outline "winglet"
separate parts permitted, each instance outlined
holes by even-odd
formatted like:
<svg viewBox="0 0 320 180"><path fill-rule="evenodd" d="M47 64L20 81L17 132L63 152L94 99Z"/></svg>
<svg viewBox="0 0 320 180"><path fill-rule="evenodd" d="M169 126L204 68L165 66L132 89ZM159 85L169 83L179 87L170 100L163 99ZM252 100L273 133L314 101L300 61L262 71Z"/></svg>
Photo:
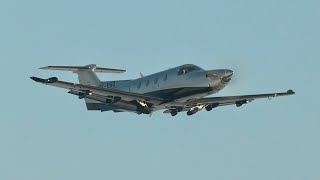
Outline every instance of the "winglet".
<svg viewBox="0 0 320 180"><path fill-rule="evenodd" d="M44 79L36 77L32 76L34 77L29 77L36 82L48 84L50 83L54 83L58 81L58 78L54 77L48 78L49 79Z"/></svg>
<svg viewBox="0 0 320 180"><path fill-rule="evenodd" d="M296 94L295 93L294 91L290 89L290 90L287 91L287 94L292 95Z"/></svg>

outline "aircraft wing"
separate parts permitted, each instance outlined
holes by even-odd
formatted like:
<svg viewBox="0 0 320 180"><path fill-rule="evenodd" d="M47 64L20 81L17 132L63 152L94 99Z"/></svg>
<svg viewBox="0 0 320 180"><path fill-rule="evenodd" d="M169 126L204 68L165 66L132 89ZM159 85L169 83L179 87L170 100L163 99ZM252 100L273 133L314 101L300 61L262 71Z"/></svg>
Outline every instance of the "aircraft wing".
<svg viewBox="0 0 320 180"><path fill-rule="evenodd" d="M270 98L282 96L286 96L295 94L295 92L291 90L289 90L286 92L277 93L263 94L250 95L234 96L216 97L202 98L197 100L185 102L185 105L192 104L197 104L195 105L204 104L217 104L221 105L226 104L236 104L240 105L241 104L245 104L250 102L256 99L267 98L271 99Z"/></svg>
<svg viewBox="0 0 320 180"><path fill-rule="evenodd" d="M98 95L101 96L113 98L116 98L120 100L131 101L135 100L148 103L156 104L160 104L163 100L163 99L151 96L140 94L122 91L114 89L108 89L95 86L84 85L80 84L72 83L68 82L60 81L55 77L44 79L36 77L31 77L31 79L37 82L47 85L53 86L70 90L72 92L78 92L84 96Z"/></svg>
<svg viewBox="0 0 320 180"><path fill-rule="evenodd" d="M170 104L172 105L170 106L174 108L168 108L164 113L170 113L174 110L183 111L190 111L188 115L191 115L199 111L204 108L208 109L206 110L211 110L211 109L219 106L234 105L238 106L239 107L243 105L251 102L256 99L269 98L292 95L296 93L292 90L288 90L287 92L274 93L264 94L247 95L235 96L215 97L213 97L204 98L183 102L179 104Z"/></svg>

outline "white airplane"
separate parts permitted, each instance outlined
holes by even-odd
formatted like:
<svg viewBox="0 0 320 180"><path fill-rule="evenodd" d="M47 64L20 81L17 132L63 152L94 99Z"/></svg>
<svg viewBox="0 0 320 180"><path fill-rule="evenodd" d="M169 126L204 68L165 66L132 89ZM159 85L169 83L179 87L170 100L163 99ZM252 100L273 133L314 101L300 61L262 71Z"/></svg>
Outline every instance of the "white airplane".
<svg viewBox="0 0 320 180"><path fill-rule="evenodd" d="M195 65L189 64L176 67L160 72L146 76L140 75L143 77L132 80L108 81L101 82L95 73L124 73L125 70L105 68L98 67L93 64L85 66L50 66L39 69L52 70L70 71L78 74L79 80L79 84L75 83L60 81L55 76L47 79L43 79L36 77L31 77L32 80L44 84L61 88L68 89L70 94L76 95L80 99L84 99L88 110L98 110L102 112L106 111L123 112L133 112L139 114L148 114L160 110L164 110L164 113L169 113L174 116L181 112L187 111L187 115L192 115L203 109L210 111L218 106L235 105L239 107L256 99L292 95L296 93L290 89L287 92L263 94L235 96L217 97L205 97L218 92L224 88L230 81L234 71L227 69L209 70L205 70Z"/></svg>

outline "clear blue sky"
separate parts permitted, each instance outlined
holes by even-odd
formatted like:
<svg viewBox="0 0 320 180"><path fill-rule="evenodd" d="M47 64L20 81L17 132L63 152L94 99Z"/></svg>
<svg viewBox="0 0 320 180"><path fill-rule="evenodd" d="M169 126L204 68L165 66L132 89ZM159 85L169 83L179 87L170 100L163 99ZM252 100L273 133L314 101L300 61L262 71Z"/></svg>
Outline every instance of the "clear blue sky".
<svg viewBox="0 0 320 180"><path fill-rule="evenodd" d="M277 0L259 1L253 0L233 1L229 0L219 1L162 0L158 1L138 0L134 1L122 0L117 1L41 0L20 1L14 0L1 0L0 5L0 63L1 67L0 144L0 180L68 180L72 179L83 180L125 180L129 179L146 180L209 180L213 179L234 180L299 180L303 179L314 180L320 179L320 114L319 110L320 26L320 0ZM256 101L240 108L233 106L215 109L211 112L202 112L188 118L184 113L173 118L160 112L151 117L125 113L121 114L93 112L86 112L84 103L63 90L34 83L28 78L34 75L42 77L56 76L63 80L77 82L77 77L71 73L40 71L38 67L49 65L86 65L93 63L106 67L128 69L127 73L121 75L101 74L102 80L139 78L139 71L148 74L186 63L193 63L207 69L228 68L235 70L235 78L232 84L216 96L286 91L291 88L297 92L295 96Z"/></svg>

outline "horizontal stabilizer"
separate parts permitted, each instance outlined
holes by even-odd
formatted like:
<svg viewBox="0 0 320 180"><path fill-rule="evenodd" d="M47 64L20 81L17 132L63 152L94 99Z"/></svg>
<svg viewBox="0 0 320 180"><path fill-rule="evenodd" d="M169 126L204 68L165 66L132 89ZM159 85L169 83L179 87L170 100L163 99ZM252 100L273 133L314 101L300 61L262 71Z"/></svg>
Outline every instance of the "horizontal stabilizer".
<svg viewBox="0 0 320 180"><path fill-rule="evenodd" d="M107 73L122 73L126 72L126 70L118 69L106 68L98 67L94 64L90 64L92 65L82 66L52 66L42 67L39 69L50 70L54 70L67 71L71 71L76 73L80 71L90 70L94 72Z"/></svg>

